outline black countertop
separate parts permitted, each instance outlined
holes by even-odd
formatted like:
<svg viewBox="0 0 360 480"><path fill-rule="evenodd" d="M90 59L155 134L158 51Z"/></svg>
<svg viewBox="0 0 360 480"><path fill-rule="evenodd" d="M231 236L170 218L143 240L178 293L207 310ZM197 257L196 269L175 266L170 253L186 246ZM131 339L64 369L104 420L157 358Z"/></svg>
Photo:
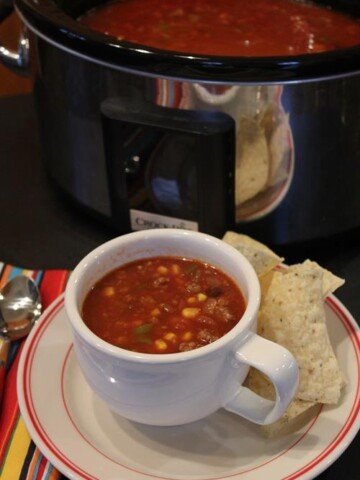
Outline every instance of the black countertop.
<svg viewBox="0 0 360 480"><path fill-rule="evenodd" d="M95 247L117 235L115 231L99 223L76 207L61 195L48 180L42 165L32 98L27 95L0 99L0 170L1 174L0 205L1 230L0 241L0 260L15 265L31 269L48 269L53 268L72 269L81 258ZM350 232L329 238L301 244L282 247L273 247L277 253L283 255L289 264L302 261L307 258L314 260L346 280L346 284L337 293L338 298L345 304L355 318L360 319L360 227ZM342 456L326 471L318 477L319 480L358 479L360 475L360 438L359 434Z"/></svg>

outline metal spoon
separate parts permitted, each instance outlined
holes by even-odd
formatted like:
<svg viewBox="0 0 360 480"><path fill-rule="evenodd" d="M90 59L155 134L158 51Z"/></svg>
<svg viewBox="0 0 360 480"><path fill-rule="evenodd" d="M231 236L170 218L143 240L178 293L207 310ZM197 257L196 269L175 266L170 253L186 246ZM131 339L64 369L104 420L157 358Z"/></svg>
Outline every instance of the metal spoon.
<svg viewBox="0 0 360 480"><path fill-rule="evenodd" d="M32 279L21 275L14 278L9 282L5 286L0 292L0 402L2 396L3 386L5 375L5 368L11 341L17 340L27 335L30 331L35 322L39 318L42 309L40 293L37 286Z"/></svg>

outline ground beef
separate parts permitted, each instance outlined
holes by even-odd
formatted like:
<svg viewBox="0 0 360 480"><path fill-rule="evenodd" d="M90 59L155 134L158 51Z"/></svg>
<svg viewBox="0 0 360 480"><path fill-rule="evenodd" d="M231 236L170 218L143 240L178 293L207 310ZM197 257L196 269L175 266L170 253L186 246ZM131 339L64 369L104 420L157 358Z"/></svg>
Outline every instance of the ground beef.
<svg viewBox="0 0 360 480"><path fill-rule="evenodd" d="M197 346L198 345L194 342L183 342L179 344L179 351L182 352L190 351L196 348Z"/></svg>
<svg viewBox="0 0 360 480"><path fill-rule="evenodd" d="M221 320L225 322L229 322L234 320L235 319L234 314L232 314L228 308L224 306L218 305L217 305L215 309L215 314L219 320Z"/></svg>
<svg viewBox="0 0 360 480"><path fill-rule="evenodd" d="M214 314L215 309L217 304L217 300L213 298L209 298L211 299L207 299L204 305L203 310L204 313L210 315Z"/></svg>
<svg viewBox="0 0 360 480"><path fill-rule="evenodd" d="M216 325L216 321L212 318L204 315L200 315L195 319L197 323L202 325L205 327L215 327Z"/></svg>
<svg viewBox="0 0 360 480"><path fill-rule="evenodd" d="M201 288L198 284L194 283L190 283L186 286L186 290L190 293L199 293L201 289Z"/></svg>
<svg viewBox="0 0 360 480"><path fill-rule="evenodd" d="M169 283L170 282L170 278L168 277L158 277L160 278L156 278L153 282L153 286L156 287L163 286Z"/></svg>
<svg viewBox="0 0 360 480"><path fill-rule="evenodd" d="M218 339L219 337L215 335L212 334L209 330L205 329L202 330L198 332L197 338L202 342L205 343L211 343Z"/></svg>

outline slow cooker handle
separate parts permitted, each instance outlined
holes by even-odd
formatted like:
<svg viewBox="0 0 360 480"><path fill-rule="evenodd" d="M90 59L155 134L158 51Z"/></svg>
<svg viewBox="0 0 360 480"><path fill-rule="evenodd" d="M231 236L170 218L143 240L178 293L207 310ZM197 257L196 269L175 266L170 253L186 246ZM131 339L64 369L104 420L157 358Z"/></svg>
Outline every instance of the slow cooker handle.
<svg viewBox="0 0 360 480"><path fill-rule="evenodd" d="M29 42L26 27L24 27L20 36L17 52L8 49L0 43L0 62L13 71L19 74L24 75L29 74L29 65L30 61L29 48ZM0 22L8 17L14 9L13 0L0 0Z"/></svg>

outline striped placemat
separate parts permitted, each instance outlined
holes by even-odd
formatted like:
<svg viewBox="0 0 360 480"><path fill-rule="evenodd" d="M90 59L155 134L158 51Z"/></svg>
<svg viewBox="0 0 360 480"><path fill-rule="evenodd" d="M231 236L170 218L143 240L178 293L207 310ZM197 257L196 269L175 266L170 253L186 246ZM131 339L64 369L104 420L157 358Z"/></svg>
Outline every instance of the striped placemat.
<svg viewBox="0 0 360 480"><path fill-rule="evenodd" d="M0 480L66 480L40 452L30 437L20 414L17 398L16 387L16 380L18 364L21 350L24 340L12 344L9 357L1 407L0 408ZM28 270L0 263L0 288L17 275L25 275L34 279L40 289L44 309L63 292L69 275L69 271L61 270L51 270L47 271L33 270Z"/></svg>

